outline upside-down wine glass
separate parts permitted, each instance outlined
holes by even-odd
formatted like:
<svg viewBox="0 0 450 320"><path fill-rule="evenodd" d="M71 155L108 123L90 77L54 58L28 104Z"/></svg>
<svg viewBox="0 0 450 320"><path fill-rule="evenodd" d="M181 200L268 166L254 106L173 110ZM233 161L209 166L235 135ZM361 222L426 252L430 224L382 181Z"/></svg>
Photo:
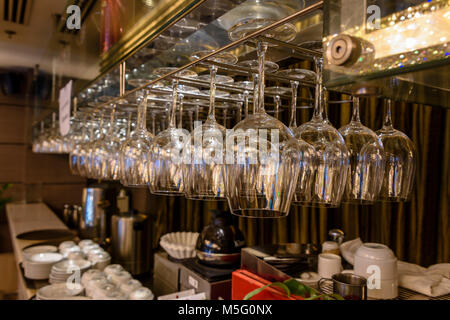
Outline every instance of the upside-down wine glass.
<svg viewBox="0 0 450 320"><path fill-rule="evenodd" d="M225 173L228 203L231 212L236 215L258 218L269 218L282 217L288 214L296 182L300 171L305 164L302 161L302 147L294 138L292 132L283 123L267 114L264 107L264 84L265 55L268 45L258 40L257 44L259 80L258 101L254 113L237 124L227 141Z"/></svg>
<svg viewBox="0 0 450 320"><path fill-rule="evenodd" d="M380 199L384 201L401 202L409 200L413 189L415 176L417 156L414 144L407 135L393 128L391 110L392 104L392 100L385 101L386 107L386 111L383 126L377 133L384 146L385 158L385 166L384 175L380 195Z"/></svg>
<svg viewBox="0 0 450 320"><path fill-rule="evenodd" d="M313 179L306 178L305 180L299 179L297 189L295 203L305 205L331 207L335 207L339 206L344 192L349 166L349 154L343 138L340 133L323 119L323 87L322 80L323 62L322 58L315 58L316 66L316 84L315 105L313 117L310 121L299 126L294 132L296 137L305 141L313 147L315 152L316 165L308 167L309 173ZM299 188L303 188L303 192L298 192ZM306 182L311 181L311 188Z"/></svg>
<svg viewBox="0 0 450 320"><path fill-rule="evenodd" d="M353 111L351 120L349 124L339 129L339 131L343 137L350 154L350 166L343 198L343 202L348 202L362 204L372 204L377 200L382 184L384 173L384 151L382 142L374 132L362 124L360 120L360 101L359 97L353 97Z"/></svg>
<svg viewBox="0 0 450 320"><path fill-rule="evenodd" d="M169 124L168 128L158 134L153 141L150 153L150 160L148 169L150 174L149 183L150 192L154 194L165 195L179 196L183 195L182 163L183 149L186 142L185 136L180 130L176 128L176 112L178 97L178 80L173 80L172 87L172 104L170 110Z"/></svg>
<svg viewBox="0 0 450 320"><path fill-rule="evenodd" d="M131 133L129 138L121 145L120 152L120 165L121 169L120 180L123 184L132 187L142 187L147 186L149 180L148 165L152 141L154 137L151 133L147 131L146 123L147 107L148 101L147 96L138 104L137 125L136 129Z"/></svg>
<svg viewBox="0 0 450 320"><path fill-rule="evenodd" d="M188 199L201 200L225 200L225 191L223 174L224 154L224 143L226 136L226 128L217 123L215 115L216 79L218 67L211 63L210 70L209 109L207 119L201 126L196 126L190 136L190 153L184 167L184 173L186 184L185 194ZM220 53L207 60L222 63L233 64L237 62L237 57L229 53ZM200 58L209 52L202 51L194 54L193 58ZM226 82L231 84L231 81Z"/></svg>

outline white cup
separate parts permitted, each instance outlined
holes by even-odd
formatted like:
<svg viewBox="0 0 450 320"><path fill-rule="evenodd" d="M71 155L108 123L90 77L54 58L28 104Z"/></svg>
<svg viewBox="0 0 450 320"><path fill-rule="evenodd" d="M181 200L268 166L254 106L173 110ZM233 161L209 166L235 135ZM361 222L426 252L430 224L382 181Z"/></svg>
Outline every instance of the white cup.
<svg viewBox="0 0 450 320"><path fill-rule="evenodd" d="M327 253L321 253L318 257L318 273L322 278L326 278L330 279L334 274L338 274L342 271L341 258L341 257L335 254Z"/></svg>

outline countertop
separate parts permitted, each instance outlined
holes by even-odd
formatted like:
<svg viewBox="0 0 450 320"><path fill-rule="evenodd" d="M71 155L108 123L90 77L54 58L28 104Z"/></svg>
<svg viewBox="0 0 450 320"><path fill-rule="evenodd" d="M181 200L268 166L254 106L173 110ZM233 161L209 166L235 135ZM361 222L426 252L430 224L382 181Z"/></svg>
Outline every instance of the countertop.
<svg viewBox="0 0 450 320"><path fill-rule="evenodd" d="M67 226L57 217L55 213L51 210L44 203L18 204L11 203L6 206L7 217L17 266L18 274L18 283L19 299L31 299L35 294L37 289L49 283L46 281L31 281L24 278L20 265L23 260L22 253L22 249L28 246L42 242L46 242L48 240L21 240L16 238L16 236L22 233L31 231L47 229L59 229L68 230Z"/></svg>

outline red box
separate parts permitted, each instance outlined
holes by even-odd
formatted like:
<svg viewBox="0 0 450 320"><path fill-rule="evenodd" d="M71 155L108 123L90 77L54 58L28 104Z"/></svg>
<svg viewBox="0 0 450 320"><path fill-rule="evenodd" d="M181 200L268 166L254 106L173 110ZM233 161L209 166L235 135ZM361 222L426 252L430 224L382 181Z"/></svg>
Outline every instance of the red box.
<svg viewBox="0 0 450 320"><path fill-rule="evenodd" d="M249 293L258 288L260 288L270 283L271 282L249 271L240 269L233 272L232 275L232 300L242 300ZM303 297L291 295L289 298L283 289L275 287L268 287L258 294L251 298L251 300L304 300Z"/></svg>

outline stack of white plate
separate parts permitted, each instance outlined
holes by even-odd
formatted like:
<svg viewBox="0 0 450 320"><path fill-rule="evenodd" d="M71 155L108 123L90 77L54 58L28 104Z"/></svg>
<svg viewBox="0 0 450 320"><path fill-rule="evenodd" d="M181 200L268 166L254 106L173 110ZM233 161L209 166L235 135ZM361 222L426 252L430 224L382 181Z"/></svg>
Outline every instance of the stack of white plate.
<svg viewBox="0 0 450 320"><path fill-rule="evenodd" d="M55 253L59 250L58 249L56 246L48 245L38 245L40 246L35 246L26 248L22 250L22 255L25 261L30 259L32 255L40 253L44 253L49 252Z"/></svg>
<svg viewBox="0 0 450 320"><path fill-rule="evenodd" d="M84 289L80 284L72 284L60 283L58 284L53 284L40 288L37 292L36 296L36 300L62 300L67 298L69 300L77 296L82 296Z"/></svg>
<svg viewBox="0 0 450 320"><path fill-rule="evenodd" d="M49 282L52 284L62 283L66 282L69 277L75 274L76 277L76 272L79 272L78 276L81 277L85 271L91 267L91 263L86 260L79 259L77 260L64 260L55 264L51 269L50 277Z"/></svg>
<svg viewBox="0 0 450 320"><path fill-rule="evenodd" d="M44 253L40 253L32 255L29 259L24 261L23 265L24 269L24 274L26 278L34 280L43 280L48 279L52 267L55 263L60 262L63 258L62 254L56 253L50 253L46 252Z"/></svg>

